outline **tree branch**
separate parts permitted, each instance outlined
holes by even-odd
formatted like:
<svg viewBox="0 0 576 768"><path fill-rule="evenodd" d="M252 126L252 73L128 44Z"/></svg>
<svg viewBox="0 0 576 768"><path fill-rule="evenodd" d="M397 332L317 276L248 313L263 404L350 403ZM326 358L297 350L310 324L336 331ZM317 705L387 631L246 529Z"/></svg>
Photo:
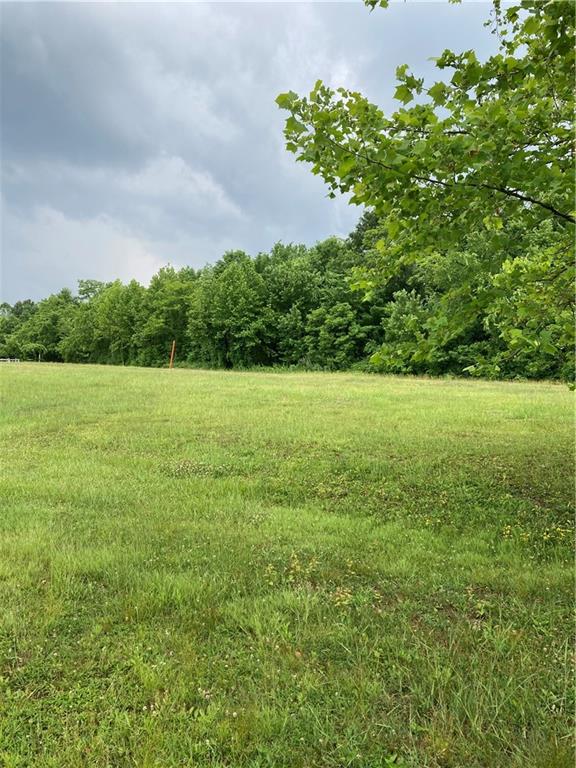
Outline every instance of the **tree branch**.
<svg viewBox="0 0 576 768"><path fill-rule="evenodd" d="M498 192L507 196L531 203L551 212L556 216L571 223L576 223L576 219L568 214L564 213L553 206L516 190L503 186L495 186L483 183L465 182L461 182L461 185L479 189L486 189ZM399 175L403 175L403 172L367 155L341 145L329 136L323 135L325 139L340 150L356 157L368 163L374 164ZM422 182L442 186L446 188L452 188L456 187L458 183L452 183L416 174L409 174L409 177Z"/></svg>

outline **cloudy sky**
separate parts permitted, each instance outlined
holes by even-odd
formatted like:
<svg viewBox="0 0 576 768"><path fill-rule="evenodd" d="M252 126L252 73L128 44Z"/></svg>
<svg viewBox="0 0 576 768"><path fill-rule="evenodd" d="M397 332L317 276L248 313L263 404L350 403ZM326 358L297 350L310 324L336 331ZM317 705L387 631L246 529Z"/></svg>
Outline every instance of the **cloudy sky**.
<svg viewBox="0 0 576 768"><path fill-rule="evenodd" d="M79 278L139 280L145 283L162 264L202 266L234 247L253 253L269 249L276 241L313 243L332 234L346 235L355 225L360 212L342 200L328 200L323 183L283 149L283 117L273 101L280 91L307 92L317 80L358 89L387 109L393 108L394 68L408 61L417 75L434 76L430 58L448 47L459 50L473 47L482 56L493 50L494 40L483 25L491 6L485 2L450 5L444 2L406 2L371 14L358 1L337 3L1 3L1 33L2 208L1 215L2 299L10 302L29 297L38 299L66 285L74 289Z"/></svg>

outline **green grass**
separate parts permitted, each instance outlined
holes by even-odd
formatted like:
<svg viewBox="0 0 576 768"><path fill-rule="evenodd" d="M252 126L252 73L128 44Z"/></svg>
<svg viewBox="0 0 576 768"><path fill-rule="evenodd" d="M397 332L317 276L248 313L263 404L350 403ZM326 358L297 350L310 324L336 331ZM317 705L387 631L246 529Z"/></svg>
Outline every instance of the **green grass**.
<svg viewBox="0 0 576 768"><path fill-rule="evenodd" d="M232 766L304 768L457 767L554 768L573 765L572 590L573 453L571 392L557 385L387 378L345 374L236 373L23 364L2 368L2 513L0 517L0 763L10 768Z"/></svg>

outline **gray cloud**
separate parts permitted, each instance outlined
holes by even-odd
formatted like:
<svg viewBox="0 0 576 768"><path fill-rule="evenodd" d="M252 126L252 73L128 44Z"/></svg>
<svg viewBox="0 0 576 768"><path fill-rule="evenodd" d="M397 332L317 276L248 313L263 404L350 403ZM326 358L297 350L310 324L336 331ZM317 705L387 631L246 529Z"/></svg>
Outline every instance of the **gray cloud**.
<svg viewBox="0 0 576 768"><path fill-rule="evenodd" d="M408 2L371 15L360 3L342 4L210 4L6 3L1 6L2 152L2 291L4 300L42 296L85 277L147 280L156 269L167 262L198 267L217 258L228 248L243 248L252 253L270 248L276 240L311 243L330 234L347 234L360 214L343 200L328 200L323 184L283 149L283 117L273 101L284 90L308 91L318 77L331 84L357 88L388 109L393 108L394 69L408 61L416 72L433 78L433 64L428 60L448 46L460 50L473 47L482 55L493 48L493 41L482 23L489 13L489 4L444 5Z"/></svg>

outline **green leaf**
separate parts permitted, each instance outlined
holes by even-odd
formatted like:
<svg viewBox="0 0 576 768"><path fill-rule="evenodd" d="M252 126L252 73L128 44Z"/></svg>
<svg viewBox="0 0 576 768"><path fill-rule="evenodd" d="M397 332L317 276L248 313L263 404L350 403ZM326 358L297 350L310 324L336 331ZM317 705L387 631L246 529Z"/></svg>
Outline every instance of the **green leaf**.
<svg viewBox="0 0 576 768"><path fill-rule="evenodd" d="M278 106L283 109L290 109L293 105L299 98L297 94L293 91L289 91L278 95L275 101Z"/></svg>
<svg viewBox="0 0 576 768"><path fill-rule="evenodd" d="M537 17L531 16L523 23L523 30L525 34L529 35L533 35L539 31L540 27L540 23Z"/></svg>
<svg viewBox="0 0 576 768"><path fill-rule="evenodd" d="M503 223L501 218L497 216L487 216L483 218L483 223L487 230L492 231L497 231L503 229Z"/></svg>
<svg viewBox="0 0 576 768"><path fill-rule="evenodd" d="M402 84L397 87L395 91L394 98L399 101L405 104L409 103L413 98L412 92L406 85Z"/></svg>
<svg viewBox="0 0 576 768"><path fill-rule="evenodd" d="M306 126L299 121L293 116L290 116L286 121L286 130L291 133L295 133L300 134L306 132Z"/></svg>
<svg viewBox="0 0 576 768"><path fill-rule="evenodd" d="M432 98L436 104L444 104L446 100L447 87L445 83L439 82L428 89L428 93Z"/></svg>
<svg viewBox="0 0 576 768"><path fill-rule="evenodd" d="M339 177L343 177L347 175L352 169L356 167L357 163L356 159L353 157L349 157L344 160L340 164L337 169L337 174Z"/></svg>

